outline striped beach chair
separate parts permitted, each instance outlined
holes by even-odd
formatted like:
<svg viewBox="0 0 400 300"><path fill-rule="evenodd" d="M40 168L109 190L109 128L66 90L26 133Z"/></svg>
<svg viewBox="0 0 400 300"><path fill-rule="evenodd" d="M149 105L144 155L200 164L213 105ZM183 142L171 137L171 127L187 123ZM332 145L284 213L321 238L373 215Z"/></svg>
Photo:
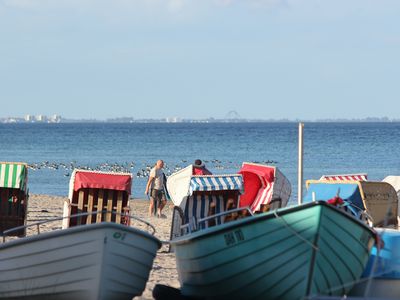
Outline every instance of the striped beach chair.
<svg viewBox="0 0 400 300"><path fill-rule="evenodd" d="M79 225L104 222L114 222L129 225L129 219L123 216L129 214L129 197L131 193L132 175L127 173L99 172L75 169L71 177L68 201L64 203L64 213L63 228L66 228ZM92 213L96 212L90 216L84 216L75 218L71 218L72 215L83 213Z"/></svg>
<svg viewBox="0 0 400 300"><path fill-rule="evenodd" d="M238 173L243 175L245 193L240 197L240 207L249 207L254 212L260 211L264 205L269 206L269 209L272 209L286 206L289 200L291 193L291 185L289 181L277 167L245 162Z"/></svg>
<svg viewBox="0 0 400 300"><path fill-rule="evenodd" d="M226 200L223 194L209 193L210 194L202 193L195 193L187 203L184 212L184 219L186 223L192 223L198 220L200 220L210 215L220 213L226 211ZM203 222L199 224L199 229L203 229L209 226L209 222ZM221 218L216 218L216 224L222 224ZM214 211L209 210L213 202L215 209Z"/></svg>
<svg viewBox="0 0 400 300"><path fill-rule="evenodd" d="M192 176L189 188L189 196L186 202L185 209L185 221L191 223L192 219L198 221L212 214L218 214L227 210L227 200L230 198L235 200L235 209L239 201L239 196L242 189L242 175L205 175L203 176ZM200 229L208 228L208 223L204 222L199 224ZM216 218L216 224L220 224L223 223L223 218ZM210 211L211 204L214 204L214 211Z"/></svg>
<svg viewBox="0 0 400 300"><path fill-rule="evenodd" d="M26 163L0 162L0 232L1 232L14 227L26 225L27 212L28 196L27 188L28 168ZM20 230L13 232L12 235L19 236L25 236L26 232L24 228Z"/></svg>
<svg viewBox="0 0 400 300"><path fill-rule="evenodd" d="M189 231L205 229L212 225L218 225L224 223L225 217L217 217L203 222L202 219L218 214L237 207L240 195L243 190L243 183L242 176L238 174L218 175L192 176L189 171L185 176L185 170L183 170L171 175L168 179L168 188L171 198L175 205L174 210L170 236L171 239L180 236L186 232L181 228L186 226ZM233 199L234 205L229 208L227 204L228 199Z"/></svg>
<svg viewBox="0 0 400 300"><path fill-rule="evenodd" d="M322 175L320 179L318 180L335 181L367 181L368 175L365 173L358 173L354 174L346 174L326 175Z"/></svg>

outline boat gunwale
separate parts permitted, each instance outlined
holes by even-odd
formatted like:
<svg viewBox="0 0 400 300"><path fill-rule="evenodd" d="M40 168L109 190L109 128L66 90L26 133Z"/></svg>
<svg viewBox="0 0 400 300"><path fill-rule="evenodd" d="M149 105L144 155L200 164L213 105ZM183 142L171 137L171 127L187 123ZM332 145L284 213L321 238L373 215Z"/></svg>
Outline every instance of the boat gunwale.
<svg viewBox="0 0 400 300"><path fill-rule="evenodd" d="M236 228L249 225L254 223L269 219L273 219L277 217L281 217L288 214L308 208L319 206L323 206L335 211L344 216L348 219L360 226L369 231L376 241L376 232L371 228L360 220L359 220L340 209L330 204L325 201L319 200L320 201L311 202L298 205L290 207L281 208L273 211L262 214L256 215L227 223L222 224L217 226L211 227L187 234L181 236L173 239L169 241L170 244L175 245L185 244L190 243L195 240L198 240L207 238L211 235L218 234L222 232L230 231Z"/></svg>
<svg viewBox="0 0 400 300"><path fill-rule="evenodd" d="M94 223L71 227L64 229L59 229L29 236L23 237L0 243L0 251L4 249L21 245L49 239L56 237L60 237L77 233L91 231L103 228L111 229L114 228L123 231L127 231L133 234L139 235L155 242L158 244L158 249L161 249L162 243L159 239L152 235L144 231L134 227L119 224L111 222L102 222L100 223Z"/></svg>

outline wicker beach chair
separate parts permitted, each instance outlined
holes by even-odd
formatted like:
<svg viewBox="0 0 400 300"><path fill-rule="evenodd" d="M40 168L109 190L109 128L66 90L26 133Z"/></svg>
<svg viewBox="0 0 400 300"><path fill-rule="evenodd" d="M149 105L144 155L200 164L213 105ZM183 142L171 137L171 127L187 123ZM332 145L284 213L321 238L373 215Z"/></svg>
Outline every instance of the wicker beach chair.
<svg viewBox="0 0 400 300"><path fill-rule="evenodd" d="M27 170L28 168L26 163L0 162L0 233L8 229L20 226L26 225L28 196L27 187ZM10 235L19 236L25 236L26 232L24 228L14 232Z"/></svg>
<svg viewBox="0 0 400 300"><path fill-rule="evenodd" d="M105 222L115 222L121 224L129 225L129 218L124 216L129 215L129 198L131 191L132 175L127 173L97 172L77 169L73 173L71 177L68 201L64 203L64 213L63 228L87 224ZM71 218L72 215L84 213L94 213L94 214L75 218Z"/></svg>
<svg viewBox="0 0 400 300"><path fill-rule="evenodd" d="M218 175L192 176L192 169L188 167L171 175L168 180L167 184L171 199L175 205L173 213L170 235L170 240L178 237L190 231L195 231L222 224L226 222L231 216L227 214L221 216L217 215L232 210L237 207L243 184L241 175L236 174ZM229 201L233 202L229 206Z"/></svg>

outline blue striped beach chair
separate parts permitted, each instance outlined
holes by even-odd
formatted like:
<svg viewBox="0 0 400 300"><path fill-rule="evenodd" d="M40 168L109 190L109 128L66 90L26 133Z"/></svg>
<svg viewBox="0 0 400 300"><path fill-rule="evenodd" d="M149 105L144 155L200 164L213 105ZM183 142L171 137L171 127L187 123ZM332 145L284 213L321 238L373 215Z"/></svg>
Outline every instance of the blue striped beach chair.
<svg viewBox="0 0 400 300"><path fill-rule="evenodd" d="M243 190L243 184L242 175L237 174L227 175L217 175L189 176L188 180L180 182L188 182L185 195L182 199L177 199L173 197L177 194L174 189L182 189L182 183L178 187L174 185L174 173L168 179L171 198L175 205L174 210L170 238L174 238L184 234L188 229L189 231L207 229L212 223L216 225L224 224L224 216L202 221L202 219L227 211L227 199L234 199L234 207L230 208L236 208L239 202L240 195ZM212 203L214 204L214 211L210 208ZM182 229L183 226L187 229Z"/></svg>
<svg viewBox="0 0 400 300"><path fill-rule="evenodd" d="M211 194L199 193L195 193L187 203L184 212L184 218L187 223L195 222L195 220L200 220L210 215L210 207L211 203L215 203L215 212L212 214L218 214L222 212L226 211L226 205L224 195L220 194L216 194L210 193ZM199 229L208 228L208 222L203 222L199 224ZM216 220L216 224L220 224L223 222L219 216Z"/></svg>

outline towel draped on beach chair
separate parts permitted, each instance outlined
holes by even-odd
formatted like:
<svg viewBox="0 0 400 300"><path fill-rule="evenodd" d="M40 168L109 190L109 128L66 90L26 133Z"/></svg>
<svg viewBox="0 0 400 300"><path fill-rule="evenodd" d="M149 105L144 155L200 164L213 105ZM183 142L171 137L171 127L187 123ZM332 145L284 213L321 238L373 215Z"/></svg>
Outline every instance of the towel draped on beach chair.
<svg viewBox="0 0 400 300"><path fill-rule="evenodd" d="M279 200L280 202L279 207L286 206L289 200L291 193L291 185L289 181L277 167L260 164L244 162L238 173L243 175L244 185L244 193L240 199L240 207L249 207L253 212L260 211L263 205L269 205L273 201Z"/></svg>

